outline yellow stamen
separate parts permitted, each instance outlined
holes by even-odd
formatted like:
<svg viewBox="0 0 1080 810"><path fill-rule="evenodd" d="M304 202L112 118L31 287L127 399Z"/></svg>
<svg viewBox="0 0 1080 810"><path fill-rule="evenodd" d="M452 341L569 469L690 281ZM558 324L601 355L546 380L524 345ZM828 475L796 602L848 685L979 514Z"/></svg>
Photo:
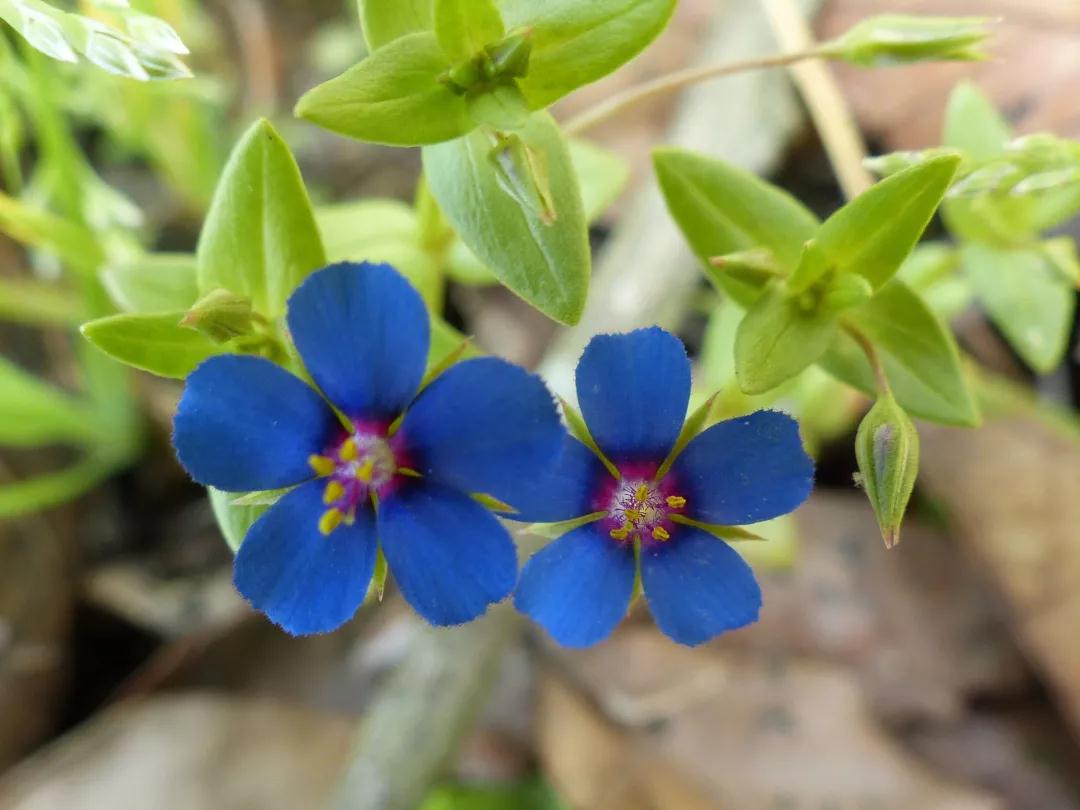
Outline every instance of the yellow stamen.
<svg viewBox="0 0 1080 810"><path fill-rule="evenodd" d="M630 529L628 525L625 525L617 529L610 530L609 534L613 539L622 540L628 539Z"/></svg>
<svg viewBox="0 0 1080 810"><path fill-rule="evenodd" d="M327 485L324 491L323 501L325 505L329 505L341 498L345 494L344 486L336 480L332 480Z"/></svg>
<svg viewBox="0 0 1080 810"><path fill-rule="evenodd" d="M655 540L666 541L670 539L670 533L661 526L653 527L652 536Z"/></svg>
<svg viewBox="0 0 1080 810"><path fill-rule="evenodd" d="M686 500L684 497L671 495L666 498L667 506L673 509L682 509L686 504Z"/></svg>
<svg viewBox="0 0 1080 810"><path fill-rule="evenodd" d="M639 503L644 503L648 500L649 490L645 484L640 484L636 490L635 495L635 500Z"/></svg>
<svg viewBox="0 0 1080 810"><path fill-rule="evenodd" d="M375 461L372 456L368 456L357 470L355 474L358 479L365 483L369 483L372 481L373 477Z"/></svg>
<svg viewBox="0 0 1080 810"><path fill-rule="evenodd" d="M635 509L624 509L624 515L629 521L633 522L637 522L642 518L642 514L639 510Z"/></svg>
<svg viewBox="0 0 1080 810"><path fill-rule="evenodd" d="M344 461L355 461L358 457L358 450L357 445L354 439L350 438L344 441L339 450L339 457Z"/></svg>
<svg viewBox="0 0 1080 810"><path fill-rule="evenodd" d="M320 477L329 475L335 470L336 466L334 461L328 457L316 454L309 455L308 463Z"/></svg>
<svg viewBox="0 0 1080 810"><path fill-rule="evenodd" d="M329 535L340 525L344 517L343 512L335 507L326 511L321 517L318 524L320 532L324 535Z"/></svg>

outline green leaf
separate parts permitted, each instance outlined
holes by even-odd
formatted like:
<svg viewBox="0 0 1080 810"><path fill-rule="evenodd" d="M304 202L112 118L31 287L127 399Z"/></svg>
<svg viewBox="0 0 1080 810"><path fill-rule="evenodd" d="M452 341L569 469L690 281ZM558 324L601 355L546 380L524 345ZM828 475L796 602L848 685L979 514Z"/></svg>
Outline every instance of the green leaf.
<svg viewBox="0 0 1080 810"><path fill-rule="evenodd" d="M31 478L0 485L0 519L6 519L42 510L48 507L71 500L91 489L121 466L122 461L106 453L91 452L61 470L40 475Z"/></svg>
<svg viewBox="0 0 1080 810"><path fill-rule="evenodd" d="M293 290L306 276L327 262L300 172L286 144L268 121L260 120L248 130L235 147L219 183L198 244L198 281L200 293L220 288L250 297L257 312L269 317L276 317L284 312L286 300Z"/></svg>
<svg viewBox="0 0 1080 810"><path fill-rule="evenodd" d="M968 158L979 161L999 156L1004 152L1006 143L1013 137L1010 127L991 102L976 85L970 82L963 82L954 88L949 98L941 142L946 146L962 150Z"/></svg>
<svg viewBox="0 0 1080 810"><path fill-rule="evenodd" d="M620 156L590 141L575 138L568 141L570 157L580 186L583 205L587 222L595 223L615 201L623 190L629 177L629 166Z"/></svg>
<svg viewBox="0 0 1080 810"><path fill-rule="evenodd" d="M532 29L532 49L528 73L519 83L533 109L543 108L577 88L595 81L612 72L642 51L666 26L675 7L675 0L543 0L502 0L500 7L507 30Z"/></svg>
<svg viewBox="0 0 1080 810"><path fill-rule="evenodd" d="M178 325L187 312L178 311L169 313L147 314L125 314L110 316L86 323L80 331L92 343L107 354L123 363L164 377L185 378L203 360L226 351L225 347L196 330Z"/></svg>
<svg viewBox="0 0 1080 810"><path fill-rule="evenodd" d="M1023 360L1037 372L1048 373L1058 366L1067 351L1076 305L1076 282L1068 279L1042 247L1015 249L1004 249L973 242L963 244L960 253L963 269L983 307Z"/></svg>
<svg viewBox="0 0 1080 810"><path fill-rule="evenodd" d="M547 539L555 539L575 529L608 516L606 511L599 511L579 517L552 523L538 523L530 525L527 529L530 533Z"/></svg>
<svg viewBox="0 0 1080 810"><path fill-rule="evenodd" d="M805 306L800 296L790 296L781 285L772 285L748 310L738 328L735 343L736 376L740 387L746 394L760 394L773 388L799 373L819 359L827 350L837 331L836 316Z"/></svg>
<svg viewBox="0 0 1080 810"><path fill-rule="evenodd" d="M790 272L797 266L806 241L813 237L819 223L815 216L790 194L752 174L717 159L676 148L664 147L653 151L653 159L660 186L670 212L696 254L710 269L709 258L759 248L767 248L781 267ZM740 303L748 307L756 298L758 290L720 274L710 273L713 280Z"/></svg>
<svg viewBox="0 0 1080 810"><path fill-rule="evenodd" d="M861 67L886 67L924 61L968 61L986 59L986 53L980 46L991 36L988 17L947 17L920 15L883 14L862 19L839 37L820 46L822 52L830 57L840 59Z"/></svg>
<svg viewBox="0 0 1080 810"><path fill-rule="evenodd" d="M87 318L86 306L75 291L60 284L28 278L0 277L0 318L12 322L29 324L76 325Z"/></svg>
<svg viewBox="0 0 1080 810"><path fill-rule="evenodd" d="M35 208L0 192L0 231L23 244L51 251L73 268L87 272L94 272L104 260L104 252L93 232L79 224L41 209Z"/></svg>
<svg viewBox="0 0 1080 810"><path fill-rule="evenodd" d="M393 40L341 75L322 84L304 94L296 106L296 115L331 131L364 141L401 146L413 146L447 141L469 132L473 127L464 96L455 93L442 77L451 66L433 33L419 32Z"/></svg>
<svg viewBox="0 0 1080 810"><path fill-rule="evenodd" d="M905 284L894 279L879 290L867 304L846 313L844 317L872 341L881 355L885 371L897 400L904 409L917 416L941 423L974 426L979 424L980 418L963 370L954 338L921 298ZM821 366L838 378L870 395L876 392L873 373L862 351L850 336L841 331L820 362Z"/></svg>
<svg viewBox="0 0 1080 810"><path fill-rule="evenodd" d="M432 0L359 0L359 7L364 36L370 51L374 51L393 41L409 34L426 31L432 29Z"/></svg>
<svg viewBox="0 0 1080 810"><path fill-rule="evenodd" d="M424 168L431 190L450 223L477 257L494 272L499 281L554 320L569 324L576 323L584 307L590 271L590 256L586 222L577 181L563 136L549 114L534 114L518 135L542 166L550 192L554 219L546 225L543 212L532 209L506 191L490 158L492 145L484 133L478 131L456 141L424 148ZM524 183L530 178L517 178Z"/></svg>
<svg viewBox="0 0 1080 810"><path fill-rule="evenodd" d="M249 528L270 506L265 504L235 505L236 494L225 492L209 487L207 491L214 516L226 542L234 553L238 551Z"/></svg>
<svg viewBox="0 0 1080 810"><path fill-rule="evenodd" d="M481 53L486 46L502 38L505 31L498 9L492 0L433 0L433 22L438 41L447 57L453 62L465 61Z"/></svg>
<svg viewBox="0 0 1080 810"><path fill-rule="evenodd" d="M908 168L879 182L835 213L823 224L814 238L816 247L827 259L828 267L840 273L854 272L863 275L877 288L890 279L913 249L932 217L950 184L960 161L959 155L942 155Z"/></svg>
<svg viewBox="0 0 1080 810"><path fill-rule="evenodd" d="M148 254L104 270L101 275L102 281L114 303L122 310L129 312L158 312L188 309L198 299L197 261L195 255L178 253Z"/></svg>
<svg viewBox="0 0 1080 810"><path fill-rule="evenodd" d="M316 219L326 250L326 262L353 261L385 262L395 266L419 291L431 309L437 311L442 305L444 283L434 256L421 245L417 218L413 209L401 201L386 199L369 199L323 207L316 211Z"/></svg>
<svg viewBox="0 0 1080 810"><path fill-rule="evenodd" d="M0 444L12 446L34 446L52 443L74 443L91 444L98 438L92 410L76 398L41 380L0 356Z"/></svg>

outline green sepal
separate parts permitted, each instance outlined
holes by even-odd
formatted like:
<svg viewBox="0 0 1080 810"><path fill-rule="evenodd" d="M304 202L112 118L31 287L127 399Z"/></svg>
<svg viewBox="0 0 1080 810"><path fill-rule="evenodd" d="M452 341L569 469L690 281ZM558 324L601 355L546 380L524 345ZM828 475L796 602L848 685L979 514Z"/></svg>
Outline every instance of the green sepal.
<svg viewBox="0 0 1080 810"><path fill-rule="evenodd" d="M989 26L993 19L985 17L950 17L915 15L883 14L862 19L841 35L819 47L824 55L864 68L893 66L925 61L978 61L988 56L981 46L992 35Z"/></svg>
<svg viewBox="0 0 1080 810"><path fill-rule="evenodd" d="M707 425L718 395L718 391L710 396L686 418L676 442L669 453L656 472L654 480L659 481L666 475L677 458L685 448Z"/></svg>
<svg viewBox="0 0 1080 810"><path fill-rule="evenodd" d="M548 539L555 539L575 529L606 517L607 512L599 511L576 518L552 523L538 523L530 525L527 530L533 534Z"/></svg>
<svg viewBox="0 0 1080 810"><path fill-rule="evenodd" d="M389 568L383 549L380 544L377 551L374 570L369 592L374 594L378 602L382 602L384 597Z"/></svg>
<svg viewBox="0 0 1080 810"><path fill-rule="evenodd" d="M622 478L619 470L607 457L599 447L593 438L583 417L577 408L561 397L558 397L560 404L570 433L592 451L605 467L611 475L617 479Z"/></svg>
<svg viewBox="0 0 1080 810"><path fill-rule="evenodd" d="M769 539L753 532L744 527L705 523L679 514L672 514L670 519L675 523L694 527L711 534L720 539L731 542L738 541L755 541L764 542Z"/></svg>
<svg viewBox="0 0 1080 810"><path fill-rule="evenodd" d="M207 492L215 519L228 546L234 553L238 551L248 531L258 518L268 510L269 506L264 504L234 506L235 493L224 492L213 488L208 488Z"/></svg>

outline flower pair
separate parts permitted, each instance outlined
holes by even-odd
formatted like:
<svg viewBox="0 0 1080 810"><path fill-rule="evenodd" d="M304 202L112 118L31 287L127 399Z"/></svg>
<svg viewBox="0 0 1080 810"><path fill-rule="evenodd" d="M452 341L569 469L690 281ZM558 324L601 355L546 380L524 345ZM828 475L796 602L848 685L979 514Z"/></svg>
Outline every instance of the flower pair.
<svg viewBox="0 0 1080 810"><path fill-rule="evenodd" d="M423 386L430 334L427 315L419 295L390 266L341 264L314 273L289 298L287 322L294 345L317 390L266 359L229 355L208 360L190 376L176 416L174 440L180 461L197 481L232 493L293 487L253 524L236 557L235 584L251 604L294 635L331 631L355 613L369 587L380 548L405 599L432 624L457 624L473 619L517 588L515 603L563 644L581 647L603 639L627 613L638 577L660 628L678 642L694 644L755 619L762 599L751 570L722 539L729 525L766 520L794 509L808 495L813 474L792 419L766 411L712 426L685 444L679 438L690 395L690 365L680 341L658 328L593 338L577 367L578 396L595 452L566 432L543 382L512 364L490 357L459 362ZM532 557L518 580L516 552L509 533L475 496L484 495L512 508L503 517L532 522L573 521L574 528Z"/></svg>

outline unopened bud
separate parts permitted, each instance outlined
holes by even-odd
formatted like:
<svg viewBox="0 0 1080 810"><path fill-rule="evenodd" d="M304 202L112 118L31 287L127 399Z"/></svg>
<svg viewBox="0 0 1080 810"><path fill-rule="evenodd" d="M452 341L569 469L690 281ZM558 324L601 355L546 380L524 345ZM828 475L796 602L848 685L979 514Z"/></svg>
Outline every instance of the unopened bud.
<svg viewBox="0 0 1080 810"><path fill-rule="evenodd" d="M883 393L864 418L858 429L855 444L856 456L860 472L859 479L873 507L886 547L893 548L899 540L901 524L917 477L919 454L919 438L913 422L889 393Z"/></svg>
<svg viewBox="0 0 1080 810"><path fill-rule="evenodd" d="M547 167L546 154L541 150L528 145L517 134L499 134L495 145L487 155L495 170L496 178L500 188L527 210L534 214L546 225L552 225L558 217L551 190Z"/></svg>
<svg viewBox="0 0 1080 810"><path fill-rule="evenodd" d="M709 263L723 274L735 280L760 289L771 281L783 275L783 271L777 262L773 253L765 248L753 248L710 258Z"/></svg>
<svg viewBox="0 0 1080 810"><path fill-rule="evenodd" d="M527 28L511 33L499 42L489 46L485 50L489 58L485 66L489 79L505 79L520 78L527 75L532 48L532 28Z"/></svg>
<svg viewBox="0 0 1080 810"><path fill-rule="evenodd" d="M209 293L194 304L181 321L180 325L198 330L216 342L223 343L234 338L249 334L252 330L252 304L249 298L219 288Z"/></svg>
<svg viewBox="0 0 1080 810"><path fill-rule="evenodd" d="M840 313L864 304L872 298L874 293L873 287L865 277L856 273L843 273L834 278L825 292L821 300L821 310L830 313Z"/></svg>
<svg viewBox="0 0 1080 810"><path fill-rule="evenodd" d="M899 65L922 61L972 61L986 58L986 54L980 47L990 35L991 18L975 17L944 17L904 15L879 15L862 20L839 37L822 46L823 54L863 67L879 67Z"/></svg>

